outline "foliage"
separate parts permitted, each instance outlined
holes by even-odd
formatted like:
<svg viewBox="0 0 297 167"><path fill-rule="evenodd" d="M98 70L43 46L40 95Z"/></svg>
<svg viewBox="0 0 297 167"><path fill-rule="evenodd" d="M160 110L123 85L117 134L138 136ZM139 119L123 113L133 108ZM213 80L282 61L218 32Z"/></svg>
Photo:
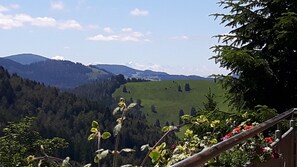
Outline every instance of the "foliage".
<svg viewBox="0 0 297 167"><path fill-rule="evenodd" d="M95 147L95 143L87 141L90 124L93 120L98 120L101 129L111 132L115 123L115 119L108 107L113 106L111 94L119 85L125 81L123 77L119 76L115 76L108 82L104 82L99 89L92 92L98 94L91 97L98 97L98 101L94 102L87 99L81 98L69 93L64 92L52 87L47 87L42 84L36 82L23 79L14 74L10 75L2 68L0 68L0 90L5 90L8 94L1 94L3 102L5 98L6 103L0 103L0 136L3 136L2 129L6 126L8 122L17 122L22 118L26 116L32 116L36 117L36 129L43 138L50 138L57 137L64 138L69 144L68 148L58 151L56 155L60 157L70 156L71 160L81 163L92 162L95 153L89 150ZM153 143L162 135L158 128L149 125L144 114L138 109L127 114L123 130L124 135L119 144L125 148L134 148L139 147L144 143ZM119 161L123 164L134 161L139 164L144 154L137 149L137 153L129 156L124 154L119 157ZM106 140L101 147L112 150L113 145L112 140ZM7 97L11 97L11 101L7 102ZM104 90L105 85L107 90L101 92L98 90ZM13 89L6 89L10 87ZM143 135L137 135L141 133Z"/></svg>
<svg viewBox="0 0 297 167"><path fill-rule="evenodd" d="M75 94L80 97L86 98L90 100L98 102L100 105L108 107L111 105L112 105L113 100L111 96L112 93L123 84L125 84L127 82L124 77L123 75L115 75L117 76L112 76L109 80L103 81L98 81L94 82L84 85L82 85L71 90L69 90L70 92ZM122 89L123 93L127 93L127 88L123 87Z"/></svg>
<svg viewBox="0 0 297 167"><path fill-rule="evenodd" d="M232 30L227 34L220 35L216 36L221 40L221 43L213 47L216 56L212 57L220 66L230 70L230 74L218 76L224 87L228 89L228 96L234 106L238 108L247 108L251 109L258 104L265 105L271 108L276 108L280 113L286 109L294 107L297 96L296 78L297 72L296 68L297 62L297 10L297 1L291 0L242 0L238 1L230 0L222 0L218 3L227 11L222 14L214 14L215 17L221 18L221 23Z"/></svg>
<svg viewBox="0 0 297 167"><path fill-rule="evenodd" d="M181 160L186 158L211 146L223 140L226 140L235 135L252 128L256 125L259 120L263 119L267 120L276 114L275 110L267 108L267 106L257 106L254 111L250 110L243 113L227 113L216 110L209 112L201 112L196 116L185 115L181 117L184 121L187 129L184 134L182 140L168 147L164 144L157 147L152 151L151 159L155 166L170 166ZM247 140L228 151L222 154L217 158L209 161L206 165L233 166L240 165L244 165L251 162L262 162L271 158L276 158L277 156L271 148L269 144L273 139L269 137L270 132L263 134L259 134L256 136ZM161 129L166 132L175 127L171 126L168 126ZM230 133L224 134L229 131Z"/></svg>
<svg viewBox="0 0 297 167"><path fill-rule="evenodd" d="M263 133L258 133L255 137L247 139L247 140L242 143L239 144L225 152L220 155L217 161L217 164L233 166L243 166L250 163L260 163L268 160L274 158L278 158L278 156L275 150L269 145L273 142L273 138L269 137L264 137ZM228 139L234 135L241 133L253 128L253 127L257 125L256 121L250 125L249 121L245 121L240 124L240 125L236 127L230 132L223 137L223 141Z"/></svg>
<svg viewBox="0 0 297 167"><path fill-rule="evenodd" d="M48 153L54 154L58 150L66 147L69 144L65 140L57 137L50 139L43 139L37 131L33 128L33 124L36 118L31 118L27 117L17 123L10 123L7 127L3 129L4 136L0 137L0 166L27 166L26 156L31 163L35 157L28 155L42 155L42 151L40 148L41 144L43 149L47 149Z"/></svg>

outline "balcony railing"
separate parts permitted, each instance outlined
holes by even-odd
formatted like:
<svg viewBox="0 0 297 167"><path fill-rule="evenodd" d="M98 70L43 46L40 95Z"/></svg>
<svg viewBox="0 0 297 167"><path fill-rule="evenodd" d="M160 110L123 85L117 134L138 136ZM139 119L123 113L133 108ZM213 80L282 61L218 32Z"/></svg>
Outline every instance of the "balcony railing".
<svg viewBox="0 0 297 167"><path fill-rule="evenodd" d="M297 167L297 156L296 154L297 150L296 139L296 135L295 121L292 119L297 112L297 108L293 108L270 119L262 123L247 131L241 133L228 139L221 142L211 147L189 157L173 165L173 167L198 167L203 166L208 161L216 157L221 153L254 136L277 124L281 121L291 117L290 123L290 127L282 136L280 130L276 130L275 134L277 139L271 145L277 152L280 156L276 159L272 159L260 164L251 164L247 167L255 167L259 166L264 167Z"/></svg>

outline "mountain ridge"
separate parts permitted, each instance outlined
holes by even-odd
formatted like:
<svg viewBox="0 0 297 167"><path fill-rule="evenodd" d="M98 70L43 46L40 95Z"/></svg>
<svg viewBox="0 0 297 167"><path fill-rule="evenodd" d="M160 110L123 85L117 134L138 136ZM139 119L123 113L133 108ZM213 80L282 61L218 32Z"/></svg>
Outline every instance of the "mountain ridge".
<svg viewBox="0 0 297 167"><path fill-rule="evenodd" d="M19 54L3 57L0 58L0 65L7 69L11 73L15 73L22 77L39 82L43 83L50 86L54 86L63 89L72 89L79 86L98 80L105 80L109 78L113 75L117 75L121 74L125 76L125 78L134 78L154 81L167 80L212 80L212 78L207 78L194 75L187 76L185 75L171 75L165 72L161 72L149 70L139 70L123 65L117 65L101 64L91 65L87 66L77 62L75 63L71 61L67 60L56 60L47 58L39 55L28 53Z"/></svg>
<svg viewBox="0 0 297 167"><path fill-rule="evenodd" d="M212 78L208 78L195 75L172 75L165 72L161 72L149 70L138 70L124 65L108 64L97 64L92 66L99 69L104 69L116 75L121 74L125 76L127 78L137 78L149 80L194 80L212 80Z"/></svg>

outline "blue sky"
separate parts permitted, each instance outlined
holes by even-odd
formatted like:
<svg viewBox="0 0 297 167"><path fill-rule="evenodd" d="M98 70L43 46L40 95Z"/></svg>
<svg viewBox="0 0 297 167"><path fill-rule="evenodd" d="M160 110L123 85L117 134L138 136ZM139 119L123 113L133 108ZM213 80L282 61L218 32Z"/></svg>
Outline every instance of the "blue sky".
<svg viewBox="0 0 297 167"><path fill-rule="evenodd" d="M44 0L0 0L0 42L1 48L0 53L0 57L22 53L32 53L41 55L50 58L63 59L86 64L95 64L99 63L128 65L128 66L139 69L148 69L167 72L171 74L178 74L207 76L213 74L222 73L226 73L225 69L221 69L209 58L215 54L209 48L217 43L217 39L211 37L218 34L227 33L226 28L219 24L219 21L208 15L223 11L216 3L216 0L198 1L200 0L166 0L62 0L58 1Z"/></svg>

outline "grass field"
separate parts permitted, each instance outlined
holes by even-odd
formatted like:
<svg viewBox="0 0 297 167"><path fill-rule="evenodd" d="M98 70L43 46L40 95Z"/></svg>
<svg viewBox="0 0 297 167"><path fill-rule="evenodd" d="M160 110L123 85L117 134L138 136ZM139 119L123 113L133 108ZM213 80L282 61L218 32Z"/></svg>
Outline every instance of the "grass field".
<svg viewBox="0 0 297 167"><path fill-rule="evenodd" d="M225 100L224 95L224 90L217 84L212 81L203 81L205 80L193 81L165 81L143 82L136 82L124 84L127 89L127 93L123 93L123 85L118 89L117 89L113 95L114 98L119 97L125 97L128 101L131 97L135 103L137 99L141 99L143 108L142 109L146 116L147 120L151 123L155 123L156 119L159 119L162 127L168 121L169 123L174 122L174 124L178 124L179 118L179 112L182 108L185 114L190 114L191 108L193 107L197 110L203 107L203 104L206 100L205 95L208 93L209 87L216 96L216 100L220 109L225 111L227 108L227 104L222 102L226 101ZM185 91L185 85L187 82L190 86L191 90L189 91ZM151 107L153 104L156 108L157 113L152 112ZM182 90L182 92L178 91L179 84Z"/></svg>

